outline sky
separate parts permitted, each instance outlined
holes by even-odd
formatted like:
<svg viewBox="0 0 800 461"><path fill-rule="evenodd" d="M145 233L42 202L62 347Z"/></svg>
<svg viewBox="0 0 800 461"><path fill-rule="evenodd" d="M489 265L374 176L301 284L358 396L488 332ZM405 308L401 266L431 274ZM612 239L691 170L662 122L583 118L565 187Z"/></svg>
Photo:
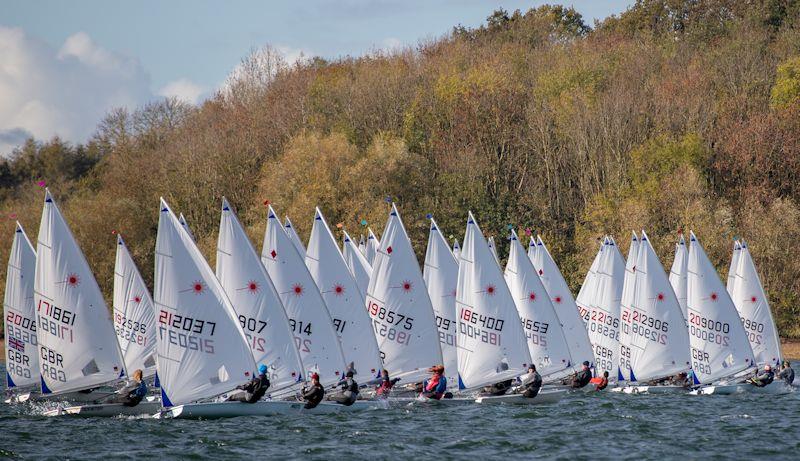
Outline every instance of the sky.
<svg viewBox="0 0 800 461"><path fill-rule="evenodd" d="M371 51L411 45L447 34L455 25L478 26L497 8L526 10L548 2L512 0L320 0L270 1L248 0L136 0L120 1L98 0L0 0L0 155L7 155L30 135L45 140L57 135L71 142L85 142L106 112L117 107L134 108L162 97L175 96L195 105L219 89L228 75L251 50L268 44L280 50L289 61L314 56L329 58L360 55ZM633 1L615 0L578 0L564 3L575 7L589 23L624 11Z"/></svg>

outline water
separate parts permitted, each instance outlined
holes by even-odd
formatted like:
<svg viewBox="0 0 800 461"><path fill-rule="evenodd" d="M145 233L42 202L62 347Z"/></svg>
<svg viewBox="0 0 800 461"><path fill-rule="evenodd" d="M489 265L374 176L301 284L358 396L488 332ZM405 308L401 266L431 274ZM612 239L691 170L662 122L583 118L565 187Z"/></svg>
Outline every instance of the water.
<svg viewBox="0 0 800 461"><path fill-rule="evenodd" d="M251 458L358 459L378 460L422 458L472 460L503 458L593 459L713 459L748 458L797 459L800 451L800 392L786 395L694 396L636 396L612 394L572 394L556 405L530 407L469 405L456 407L409 406L404 408L335 415L262 417L245 417L211 421L157 420L114 418L79 419L43 417L20 413L20 408L0 404L0 456L43 459L174 458L200 459L210 457L217 459Z"/></svg>

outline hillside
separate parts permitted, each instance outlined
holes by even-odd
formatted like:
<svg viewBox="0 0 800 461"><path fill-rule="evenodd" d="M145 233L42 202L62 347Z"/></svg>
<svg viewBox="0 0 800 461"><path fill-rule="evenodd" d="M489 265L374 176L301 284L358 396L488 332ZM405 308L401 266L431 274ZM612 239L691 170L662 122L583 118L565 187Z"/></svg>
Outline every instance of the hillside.
<svg viewBox="0 0 800 461"><path fill-rule="evenodd" d="M6 261L17 218L33 240L37 233L45 183L54 193L110 301L112 289L116 231L122 233L150 284L160 195L186 216L213 268L221 197L226 196L239 212L257 248L261 246L265 224L265 201L291 217L303 237L307 237L317 204L331 221L356 235L365 231L362 220L379 233L387 216L387 196L397 202L420 258L425 248L429 212L453 237L462 238L467 210L472 209L487 234L497 236L503 254L509 225L543 235L573 289L577 291L596 250L596 239L608 232L624 243L632 230L646 229L667 268L679 231L693 229L722 274L726 274L734 236L748 240L783 336L800 338L800 261L794 246L800 235L800 2L792 0L641 0L624 13L590 26L572 9L548 5L525 12L494 11L480 28L455 27L450 34L406 49L331 60L316 58L289 65L269 46L242 60L223 90L197 108L170 99L133 110L112 110L85 144L73 146L58 139L31 140L0 165L0 260Z"/></svg>

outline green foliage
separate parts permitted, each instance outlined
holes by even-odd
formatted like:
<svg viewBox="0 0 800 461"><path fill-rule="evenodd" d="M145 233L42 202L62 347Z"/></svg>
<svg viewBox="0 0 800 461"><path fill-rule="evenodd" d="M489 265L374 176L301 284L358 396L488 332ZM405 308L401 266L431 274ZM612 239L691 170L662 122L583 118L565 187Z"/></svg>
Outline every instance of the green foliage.
<svg viewBox="0 0 800 461"><path fill-rule="evenodd" d="M770 93L770 103L773 108L784 108L796 103L800 100L800 56L788 60L778 66L776 79Z"/></svg>

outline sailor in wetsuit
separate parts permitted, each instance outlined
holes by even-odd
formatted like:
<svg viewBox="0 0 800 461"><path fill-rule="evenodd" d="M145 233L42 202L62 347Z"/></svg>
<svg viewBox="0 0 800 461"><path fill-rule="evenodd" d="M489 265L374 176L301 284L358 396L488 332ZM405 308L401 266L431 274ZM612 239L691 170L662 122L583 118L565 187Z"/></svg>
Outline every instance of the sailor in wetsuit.
<svg viewBox="0 0 800 461"><path fill-rule="evenodd" d="M444 365L438 365L428 369L433 373L431 377L423 382L423 390L421 395L430 399L440 400L444 396L447 386L447 380L443 373L444 373Z"/></svg>
<svg viewBox="0 0 800 461"><path fill-rule="evenodd" d="M266 375L268 368L265 364L261 364L258 370L259 374L246 384L237 387L237 392L232 393L228 396L227 401L237 401L247 403L254 403L260 400L266 393L270 386L270 382Z"/></svg>
<svg viewBox="0 0 800 461"><path fill-rule="evenodd" d="M788 385L792 385L795 378L795 373L791 366L789 361L784 361L782 368L778 376L781 379Z"/></svg>
<svg viewBox="0 0 800 461"><path fill-rule="evenodd" d="M304 409L313 409L324 399L325 391L319 380L319 375L316 373L312 373L311 378L311 386L303 388L302 397L306 402Z"/></svg>
<svg viewBox="0 0 800 461"><path fill-rule="evenodd" d="M388 397L391 392L391 390L396 383L400 381L400 378L389 379L389 373L386 369L382 369L380 385L375 388L376 396L384 398Z"/></svg>
<svg viewBox="0 0 800 461"><path fill-rule="evenodd" d="M542 379L540 375L536 370L535 365L530 365L527 374L522 376L522 384L518 390L525 398L534 398L540 391L542 384Z"/></svg>
<svg viewBox="0 0 800 461"><path fill-rule="evenodd" d="M602 377L597 377L591 378L590 383L594 385L596 391L601 391L605 389L608 385L609 381L608 382L609 372L604 370Z"/></svg>
<svg viewBox="0 0 800 461"><path fill-rule="evenodd" d="M592 375L590 369L590 364L588 361L584 361L582 365L582 370L576 374L571 383L571 387L576 389L585 387L589 383L592 378Z"/></svg>
<svg viewBox="0 0 800 461"><path fill-rule="evenodd" d="M773 382L775 374L772 370L770 365L765 365L764 370L760 373L748 381L751 384L757 387L764 387L768 385Z"/></svg>
<svg viewBox="0 0 800 461"><path fill-rule="evenodd" d="M118 390L109 401L112 403L119 403L129 407L135 407L142 401L147 394L148 390L146 383L143 380L143 373L141 369L136 369L133 374L132 379L127 382L126 385Z"/></svg>
<svg viewBox="0 0 800 461"><path fill-rule="evenodd" d="M352 405L358 398L359 392L359 387L357 382L353 379L354 373L352 369L350 369L346 372L345 379L341 380L337 385L341 386L342 390L341 394L331 399L332 400L343 405L348 406Z"/></svg>

